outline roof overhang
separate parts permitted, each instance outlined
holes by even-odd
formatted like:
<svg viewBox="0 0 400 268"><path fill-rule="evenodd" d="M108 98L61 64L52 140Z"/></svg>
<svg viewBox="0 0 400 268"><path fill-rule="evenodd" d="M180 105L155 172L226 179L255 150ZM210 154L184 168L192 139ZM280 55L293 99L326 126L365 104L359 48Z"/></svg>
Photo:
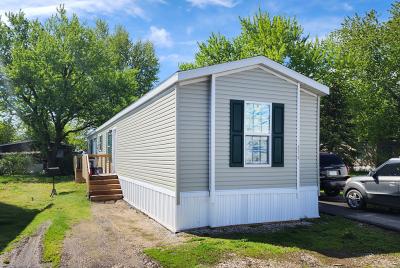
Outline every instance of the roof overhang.
<svg viewBox="0 0 400 268"><path fill-rule="evenodd" d="M299 83L301 88L309 91L319 96L324 96L329 94L329 88L322 84L282 65L263 56L255 57L219 64L209 66L186 71L180 71L175 73L165 80L152 90L114 116L95 130L89 133L88 135L92 135L105 129L110 125L145 103L165 90L171 87L176 83L209 76L213 74L217 74L232 71L238 69L259 65L272 71L296 83Z"/></svg>

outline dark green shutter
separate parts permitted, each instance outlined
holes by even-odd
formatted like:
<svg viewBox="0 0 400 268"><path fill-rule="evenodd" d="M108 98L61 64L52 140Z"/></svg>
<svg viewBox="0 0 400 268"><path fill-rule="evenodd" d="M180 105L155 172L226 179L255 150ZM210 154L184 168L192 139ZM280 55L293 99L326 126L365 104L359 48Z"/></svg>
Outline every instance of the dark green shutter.
<svg viewBox="0 0 400 268"><path fill-rule="evenodd" d="M244 101L240 100L230 100L230 167L243 167L243 153L244 131Z"/></svg>
<svg viewBox="0 0 400 268"><path fill-rule="evenodd" d="M284 104L277 103L273 103L272 106L272 167L284 167Z"/></svg>

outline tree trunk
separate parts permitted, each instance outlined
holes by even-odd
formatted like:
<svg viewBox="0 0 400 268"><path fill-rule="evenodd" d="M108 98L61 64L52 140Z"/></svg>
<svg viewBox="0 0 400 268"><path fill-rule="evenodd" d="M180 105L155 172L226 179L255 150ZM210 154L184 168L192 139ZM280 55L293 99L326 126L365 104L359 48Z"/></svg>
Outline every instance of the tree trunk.
<svg viewBox="0 0 400 268"><path fill-rule="evenodd" d="M60 171L61 169L62 159L57 158L58 151L63 148L61 148L64 134L63 136L64 127L60 124L55 124L55 136L54 143L51 143L49 147L50 149L48 153L48 157L47 159L48 163L48 167L60 167Z"/></svg>

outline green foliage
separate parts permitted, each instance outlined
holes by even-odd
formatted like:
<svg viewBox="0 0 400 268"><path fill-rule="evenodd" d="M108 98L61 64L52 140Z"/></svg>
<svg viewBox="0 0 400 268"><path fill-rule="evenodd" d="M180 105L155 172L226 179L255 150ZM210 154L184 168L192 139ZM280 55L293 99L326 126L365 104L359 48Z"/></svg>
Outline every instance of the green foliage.
<svg viewBox="0 0 400 268"><path fill-rule="evenodd" d="M58 267L60 263L63 241L68 230L79 221L90 217L90 211L89 202L85 196L86 186L83 184L77 184L71 181L68 182L64 181L56 183L56 188L59 194L53 198L49 197L52 186L50 182L51 178L43 177L9 176L7 177L0 177L0 196L0 230L0 253L12 250L18 241L36 232L39 226L44 223L50 221L51 224L44 237L43 259L54 267Z"/></svg>
<svg viewBox="0 0 400 268"><path fill-rule="evenodd" d="M263 232L231 233L224 231L219 233L215 232L206 237L194 236L190 241L180 245L176 245L146 249L145 253L159 262L164 267L186 267L211 266L220 262L228 254L234 254L240 257L249 257L263 259L284 259L289 257L290 253L299 251L314 252L314 256L324 262L324 256L340 256L344 257L359 256L370 254L396 253L400 251L400 236L396 233L385 231L381 229L359 224L343 218L323 215L320 219L312 220L312 225L285 228L275 232Z"/></svg>
<svg viewBox="0 0 400 268"><path fill-rule="evenodd" d="M8 154L10 155L5 155L0 158L0 175L16 175L29 174L31 171L32 164L35 163L35 159L30 155L20 154Z"/></svg>
<svg viewBox="0 0 400 268"><path fill-rule="evenodd" d="M64 8L60 7L57 13L42 23L37 20L28 20L22 12L15 14L9 13L7 17L10 23L0 22L0 31L1 89L0 97L10 111L15 111L18 117L27 125L43 151L47 150L54 141L56 149L61 142L65 141L70 133L75 133L101 124L147 91L156 79L158 64L152 45L148 43L132 43L127 32L121 27L117 27L114 33L110 33L106 23L98 21L95 27L90 27L80 21L76 15L68 16ZM145 61L147 65L140 66Z"/></svg>
<svg viewBox="0 0 400 268"><path fill-rule="evenodd" d="M9 122L5 121L0 121L0 144L4 144L9 143L14 141L16 137L16 130L13 125Z"/></svg>
<svg viewBox="0 0 400 268"><path fill-rule="evenodd" d="M400 119L398 115L400 111L400 67L398 59L400 55L399 45L400 41L400 2L395 2L390 11L391 16L388 21L380 21L375 11L371 11L362 17L358 15L345 19L340 29L331 34L330 40L340 53L336 55L337 60L331 66L330 76L335 75L340 86L344 89L343 97L349 106L348 116L352 118L356 140L360 144L356 147L364 147L366 143L372 150L366 153L375 154L372 163L378 163L387 159L379 159L396 156L379 150L383 145L399 139L400 133Z"/></svg>
<svg viewBox="0 0 400 268"><path fill-rule="evenodd" d="M136 79L138 84L137 95L141 96L151 90L154 84L154 83L158 81L157 75L159 70L159 64L157 56L156 57L154 47L151 42L147 41L144 42L139 40L139 41L132 45L130 54L129 65L130 67L138 70L136 75Z"/></svg>
<svg viewBox="0 0 400 268"><path fill-rule="evenodd" d="M295 19L288 18L284 16L275 16L271 17L268 13L260 10L252 17L244 18L240 18L240 23L242 29L240 35L230 40L226 37L220 34L212 33L207 41L198 44L200 51L196 53L194 63L184 63L180 65L180 69L184 70L216 64L261 55L265 56L277 62L282 63L294 69L307 75L313 75L317 67L323 56L323 54L319 47L318 41L314 42L309 40L308 36L303 36L303 29Z"/></svg>

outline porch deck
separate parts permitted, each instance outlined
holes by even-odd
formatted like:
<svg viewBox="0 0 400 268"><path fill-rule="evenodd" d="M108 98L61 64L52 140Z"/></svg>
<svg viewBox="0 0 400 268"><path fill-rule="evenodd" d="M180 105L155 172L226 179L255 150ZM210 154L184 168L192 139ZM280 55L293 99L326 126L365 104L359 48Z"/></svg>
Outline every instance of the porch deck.
<svg viewBox="0 0 400 268"><path fill-rule="evenodd" d="M112 173L113 169L111 155L107 154L82 154L74 157L74 164L75 182L80 183L86 183L87 187L87 196L92 201L105 201L122 199L123 197L118 177L116 174Z"/></svg>

